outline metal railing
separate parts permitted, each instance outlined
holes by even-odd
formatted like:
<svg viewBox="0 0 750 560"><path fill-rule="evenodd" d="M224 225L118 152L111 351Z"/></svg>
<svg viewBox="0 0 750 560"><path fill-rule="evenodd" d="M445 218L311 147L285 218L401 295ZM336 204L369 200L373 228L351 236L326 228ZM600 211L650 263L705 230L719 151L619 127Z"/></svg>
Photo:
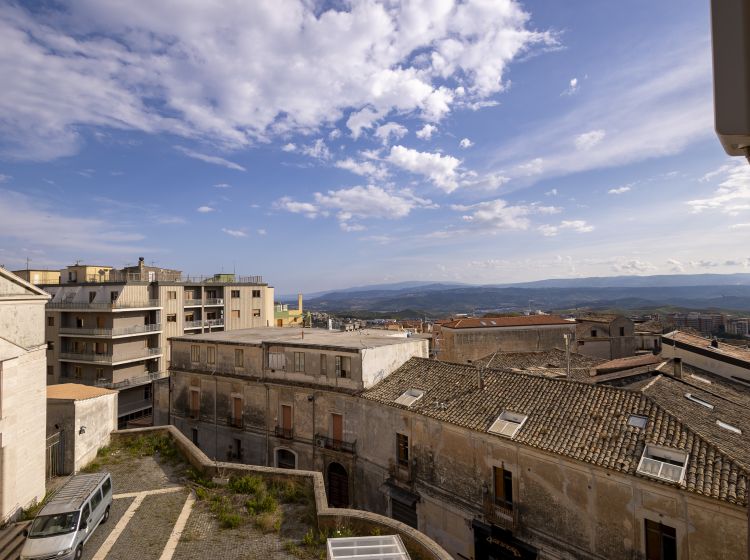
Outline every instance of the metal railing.
<svg viewBox="0 0 750 560"><path fill-rule="evenodd" d="M276 426L274 430L275 436L284 439L293 439L293 428L285 428L281 426Z"/></svg>
<svg viewBox="0 0 750 560"><path fill-rule="evenodd" d="M215 326L223 326L224 324L224 319L212 319L210 320L206 320L204 325L210 327Z"/></svg>
<svg viewBox="0 0 750 560"><path fill-rule="evenodd" d="M127 309L161 307L159 299L150 299L138 302L117 301L106 303L99 303L82 301L78 302L71 301L57 302L48 302L47 309L83 309L102 310Z"/></svg>
<svg viewBox="0 0 750 560"><path fill-rule="evenodd" d="M184 306L201 306L202 304L202 300L200 299L186 299L184 302Z"/></svg>
<svg viewBox="0 0 750 560"><path fill-rule="evenodd" d="M79 276L75 281L67 280L65 275L58 282L44 282L44 284L64 284L105 283L152 282L182 283L191 284L229 284L233 283L256 284L263 284L263 277L259 275L238 276L234 275L194 276L184 276L178 271L147 271L142 273L136 272L123 272L119 270L103 270L99 273Z"/></svg>
<svg viewBox="0 0 750 560"><path fill-rule="evenodd" d="M356 442L349 442L328 437L321 435L316 435L315 438L316 445L328 449L350 453L356 453Z"/></svg>
<svg viewBox="0 0 750 560"><path fill-rule="evenodd" d="M69 334L79 336L119 336L133 334L139 334L157 332L161 330L161 324L150 324L146 325L137 325L129 327L123 327L110 329L90 328L86 328L66 327L60 328L60 334Z"/></svg>
<svg viewBox="0 0 750 560"><path fill-rule="evenodd" d="M136 351L125 353L119 353L114 355L111 353L96 353L74 352L68 351L60 353L60 359L82 362L107 363L113 363L130 360L146 359L162 354L162 350L159 346L155 348L146 348Z"/></svg>
<svg viewBox="0 0 750 560"><path fill-rule="evenodd" d="M169 375L168 371L162 371L160 372L150 372L145 375L129 378L125 380L117 382L113 382L104 380L97 380L95 384L96 386L110 389L118 389L126 387L142 385L147 383L167 377Z"/></svg>
<svg viewBox="0 0 750 560"><path fill-rule="evenodd" d="M204 305L208 306L219 305L223 305L224 303L224 299L220 298L208 298L204 300Z"/></svg>
<svg viewBox="0 0 750 560"><path fill-rule="evenodd" d="M185 321L184 324L184 328L199 328L203 326L204 322L205 321L199 320L195 321Z"/></svg>

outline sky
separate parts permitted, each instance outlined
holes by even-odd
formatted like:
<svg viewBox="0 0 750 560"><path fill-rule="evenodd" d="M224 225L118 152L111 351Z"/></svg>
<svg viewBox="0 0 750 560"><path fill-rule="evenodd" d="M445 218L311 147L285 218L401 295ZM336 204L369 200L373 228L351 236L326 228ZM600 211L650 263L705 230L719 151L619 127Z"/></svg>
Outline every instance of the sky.
<svg viewBox="0 0 750 560"><path fill-rule="evenodd" d="M282 294L409 280L493 283L590 276L750 272L750 168L744 159L726 157L713 131L709 6L704 0L632 0L628 2L478 0L352 1L276 0L266 2L181 0L0 2L0 264L12 268L62 268L77 261L121 267L139 260L196 275L229 272L261 275Z"/></svg>

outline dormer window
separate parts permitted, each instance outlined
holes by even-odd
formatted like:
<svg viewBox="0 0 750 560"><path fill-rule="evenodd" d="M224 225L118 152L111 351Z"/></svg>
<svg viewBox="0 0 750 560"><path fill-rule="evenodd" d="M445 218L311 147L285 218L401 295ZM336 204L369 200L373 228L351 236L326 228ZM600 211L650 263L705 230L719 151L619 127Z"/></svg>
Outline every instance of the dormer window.
<svg viewBox="0 0 750 560"><path fill-rule="evenodd" d="M695 396L690 393L686 393L685 396L688 400L712 410L714 409L714 405L711 404L706 401L699 398Z"/></svg>
<svg viewBox="0 0 750 560"><path fill-rule="evenodd" d="M424 391L418 389L410 388L401 395L395 400L395 403L410 407L416 402L423 397Z"/></svg>
<svg viewBox="0 0 750 560"><path fill-rule="evenodd" d="M498 418L493 423L487 431L491 433L512 439L528 418L528 416L512 412L507 410L502 412Z"/></svg>
<svg viewBox="0 0 750 560"><path fill-rule="evenodd" d="M636 471L642 474L679 484L683 481L685 472L688 455L685 451L657 446L651 444L647 444Z"/></svg>

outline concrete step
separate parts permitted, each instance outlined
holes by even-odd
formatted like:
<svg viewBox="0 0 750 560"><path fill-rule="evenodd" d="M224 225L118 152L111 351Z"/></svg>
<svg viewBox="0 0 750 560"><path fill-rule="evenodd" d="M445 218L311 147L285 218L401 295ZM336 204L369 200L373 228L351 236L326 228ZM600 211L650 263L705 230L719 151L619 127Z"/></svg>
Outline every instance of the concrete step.
<svg viewBox="0 0 750 560"><path fill-rule="evenodd" d="M17 560L20 556L21 551L26 539L25 530L30 526L31 522L27 521L10 525L4 529L0 530L0 560Z"/></svg>

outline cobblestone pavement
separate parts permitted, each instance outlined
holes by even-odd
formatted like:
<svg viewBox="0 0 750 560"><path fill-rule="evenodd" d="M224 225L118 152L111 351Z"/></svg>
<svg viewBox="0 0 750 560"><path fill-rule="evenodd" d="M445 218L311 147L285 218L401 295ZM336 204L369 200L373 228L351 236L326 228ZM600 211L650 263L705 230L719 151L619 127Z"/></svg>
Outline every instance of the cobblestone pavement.
<svg viewBox="0 0 750 560"><path fill-rule="evenodd" d="M172 537L176 521L186 503L188 493L183 476L184 465L175 466L157 461L153 457L135 458L123 456L105 464L102 469L110 472L113 480L114 498L108 523L99 526L84 547L84 560L156 560L167 558L167 543ZM219 560L228 559L299 560L285 550L284 541L277 532L266 534L247 523L236 529L221 529L205 502L196 502L174 550L173 560ZM299 541L305 529L296 523L293 531L289 531L282 525L282 534Z"/></svg>

